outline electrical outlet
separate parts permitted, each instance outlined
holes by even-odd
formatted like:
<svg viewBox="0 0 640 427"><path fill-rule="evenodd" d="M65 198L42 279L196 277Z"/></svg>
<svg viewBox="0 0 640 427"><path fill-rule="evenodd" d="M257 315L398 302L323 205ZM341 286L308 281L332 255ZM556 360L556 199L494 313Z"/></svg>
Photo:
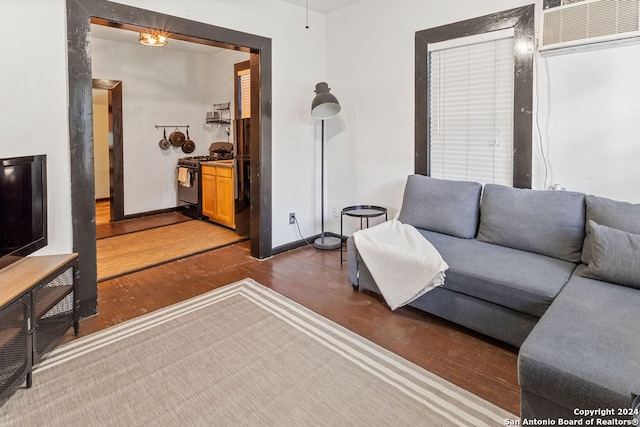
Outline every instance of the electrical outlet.
<svg viewBox="0 0 640 427"><path fill-rule="evenodd" d="M296 218L295 213L289 213L289 222L290 226L291 224L295 224Z"/></svg>
<svg viewBox="0 0 640 427"><path fill-rule="evenodd" d="M339 209L337 207L333 207L332 210L334 218L335 217L339 217L340 213Z"/></svg>

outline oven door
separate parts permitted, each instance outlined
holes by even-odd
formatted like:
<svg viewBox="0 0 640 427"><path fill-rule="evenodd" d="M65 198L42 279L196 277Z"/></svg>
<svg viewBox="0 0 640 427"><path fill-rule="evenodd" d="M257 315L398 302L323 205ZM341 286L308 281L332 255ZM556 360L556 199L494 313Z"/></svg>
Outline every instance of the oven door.
<svg viewBox="0 0 640 427"><path fill-rule="evenodd" d="M199 179L199 168L185 167L181 166L176 169L177 173L177 189L178 205L185 205L183 204L199 206L200 202Z"/></svg>

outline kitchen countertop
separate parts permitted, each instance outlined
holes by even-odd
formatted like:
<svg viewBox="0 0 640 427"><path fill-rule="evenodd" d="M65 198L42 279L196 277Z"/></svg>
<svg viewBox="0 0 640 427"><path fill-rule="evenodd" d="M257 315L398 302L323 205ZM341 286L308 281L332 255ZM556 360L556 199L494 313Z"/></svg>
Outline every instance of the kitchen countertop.
<svg viewBox="0 0 640 427"><path fill-rule="evenodd" d="M234 160L215 160L213 161L205 161L201 162L202 167L203 166L211 166L222 167L233 168L234 164Z"/></svg>

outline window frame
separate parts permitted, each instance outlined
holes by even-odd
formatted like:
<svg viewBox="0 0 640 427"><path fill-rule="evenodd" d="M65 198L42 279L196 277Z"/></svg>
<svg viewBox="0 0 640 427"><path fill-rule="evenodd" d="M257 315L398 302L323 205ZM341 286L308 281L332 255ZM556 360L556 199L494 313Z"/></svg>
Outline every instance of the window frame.
<svg viewBox="0 0 640 427"><path fill-rule="evenodd" d="M533 73L535 28L534 23L535 5L530 5L421 31L415 32L415 173L430 176L430 164L429 151L430 141L428 117L429 106L428 93L428 44L510 28L514 29L514 128L513 143L514 147L513 170L513 186L517 188L531 188L532 178L533 82Z"/></svg>

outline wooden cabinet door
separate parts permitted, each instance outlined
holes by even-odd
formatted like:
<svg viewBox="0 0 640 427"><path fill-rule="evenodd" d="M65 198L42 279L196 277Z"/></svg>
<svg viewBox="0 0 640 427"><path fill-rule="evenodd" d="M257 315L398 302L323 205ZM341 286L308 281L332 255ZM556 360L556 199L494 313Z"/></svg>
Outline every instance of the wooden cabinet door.
<svg viewBox="0 0 640 427"><path fill-rule="evenodd" d="M234 221L234 196L233 173L233 168L220 168L216 168L216 217L219 222L225 225L233 228L235 226Z"/></svg>
<svg viewBox="0 0 640 427"><path fill-rule="evenodd" d="M215 170L216 168L208 166L203 166L201 178L202 180L201 184L202 188L202 214L213 220L215 219L216 211L216 185Z"/></svg>

